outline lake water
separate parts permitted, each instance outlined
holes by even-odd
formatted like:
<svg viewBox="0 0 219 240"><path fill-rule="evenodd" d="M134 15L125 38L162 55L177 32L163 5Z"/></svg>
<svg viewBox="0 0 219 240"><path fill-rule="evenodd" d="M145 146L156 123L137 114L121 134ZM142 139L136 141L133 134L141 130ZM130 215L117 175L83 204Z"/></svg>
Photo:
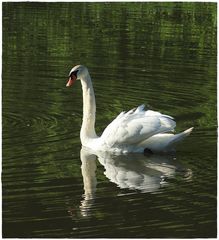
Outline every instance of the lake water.
<svg viewBox="0 0 219 240"><path fill-rule="evenodd" d="M112 238L116 237L161 238L216 237L217 171L216 58L216 19L216 3L26 3L16 3L4 2L3 7L3 97L2 101L3 123L2 200L3 237L48 238ZM65 87L69 71L75 64L83 64L88 67L93 81L97 103L96 131L100 134L107 125L122 111L126 111L143 103L149 108L173 116L177 123L176 132L181 131L193 126L192 135L179 145L175 155L156 155L130 154L123 156L112 156L105 154L97 156L91 154L81 147L79 135L82 115L82 101L80 81L70 89Z"/></svg>

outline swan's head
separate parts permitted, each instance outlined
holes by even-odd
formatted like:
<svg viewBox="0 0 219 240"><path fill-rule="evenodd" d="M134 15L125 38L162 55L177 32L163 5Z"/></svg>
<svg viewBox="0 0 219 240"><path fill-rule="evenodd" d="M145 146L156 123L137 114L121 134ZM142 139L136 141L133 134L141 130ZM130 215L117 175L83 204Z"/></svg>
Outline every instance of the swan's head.
<svg viewBox="0 0 219 240"><path fill-rule="evenodd" d="M67 81L66 87L69 87L73 85L76 80L79 80L88 75L88 71L86 67L82 65L78 65L74 67L70 70L68 82Z"/></svg>

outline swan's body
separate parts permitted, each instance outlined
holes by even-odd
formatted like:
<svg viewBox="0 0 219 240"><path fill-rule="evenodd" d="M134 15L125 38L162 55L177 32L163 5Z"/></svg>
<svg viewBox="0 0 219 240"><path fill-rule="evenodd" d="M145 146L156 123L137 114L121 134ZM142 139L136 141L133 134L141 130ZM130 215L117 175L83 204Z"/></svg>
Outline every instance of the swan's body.
<svg viewBox="0 0 219 240"><path fill-rule="evenodd" d="M97 136L95 130L95 121L96 105L94 92L90 76L87 68L81 65L78 65L71 69L69 76L69 80L66 86L71 86L77 79L81 80L83 95L83 118L80 136L82 145L96 151L106 151L118 153L137 152L143 152L147 149L153 152L158 152L171 150L175 144L183 139L191 133L192 128L189 129L181 133L175 135L171 133L166 133L174 130L176 124L172 117L150 110L144 111L144 105L142 105L137 108L125 113L125 112L120 113L106 128L100 137Z"/></svg>

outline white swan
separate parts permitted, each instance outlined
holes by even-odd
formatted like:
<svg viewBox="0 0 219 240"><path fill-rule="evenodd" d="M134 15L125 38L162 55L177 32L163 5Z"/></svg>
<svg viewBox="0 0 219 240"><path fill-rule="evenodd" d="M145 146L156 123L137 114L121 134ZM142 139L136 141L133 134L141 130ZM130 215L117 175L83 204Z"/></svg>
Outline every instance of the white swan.
<svg viewBox="0 0 219 240"><path fill-rule="evenodd" d="M183 139L190 134L193 128L188 129L181 133L175 135L172 133L166 133L174 130L176 124L172 117L150 110L145 111L143 105L129 111L120 113L106 128L100 137L97 136L95 130L95 121L96 105L94 92L90 75L86 67L81 65L77 65L71 69L66 87L70 87L77 80L81 80L83 95L83 118L80 136L82 145L96 151L107 151L116 153L139 152L143 152L147 150L154 152L168 151L172 149L175 144Z"/></svg>

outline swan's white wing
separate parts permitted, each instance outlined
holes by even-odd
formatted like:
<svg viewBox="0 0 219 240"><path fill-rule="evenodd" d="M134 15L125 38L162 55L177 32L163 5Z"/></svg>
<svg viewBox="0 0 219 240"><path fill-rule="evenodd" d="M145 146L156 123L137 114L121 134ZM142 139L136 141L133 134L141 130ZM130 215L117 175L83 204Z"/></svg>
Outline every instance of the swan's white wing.
<svg viewBox="0 0 219 240"><path fill-rule="evenodd" d="M100 139L110 148L125 145L130 145L139 143L156 134L166 132L173 130L176 124L172 117L165 115L161 114L161 113L149 110L145 111L144 109L144 105L140 105L136 110L131 110L127 113L123 112L118 115L107 127L104 131Z"/></svg>

